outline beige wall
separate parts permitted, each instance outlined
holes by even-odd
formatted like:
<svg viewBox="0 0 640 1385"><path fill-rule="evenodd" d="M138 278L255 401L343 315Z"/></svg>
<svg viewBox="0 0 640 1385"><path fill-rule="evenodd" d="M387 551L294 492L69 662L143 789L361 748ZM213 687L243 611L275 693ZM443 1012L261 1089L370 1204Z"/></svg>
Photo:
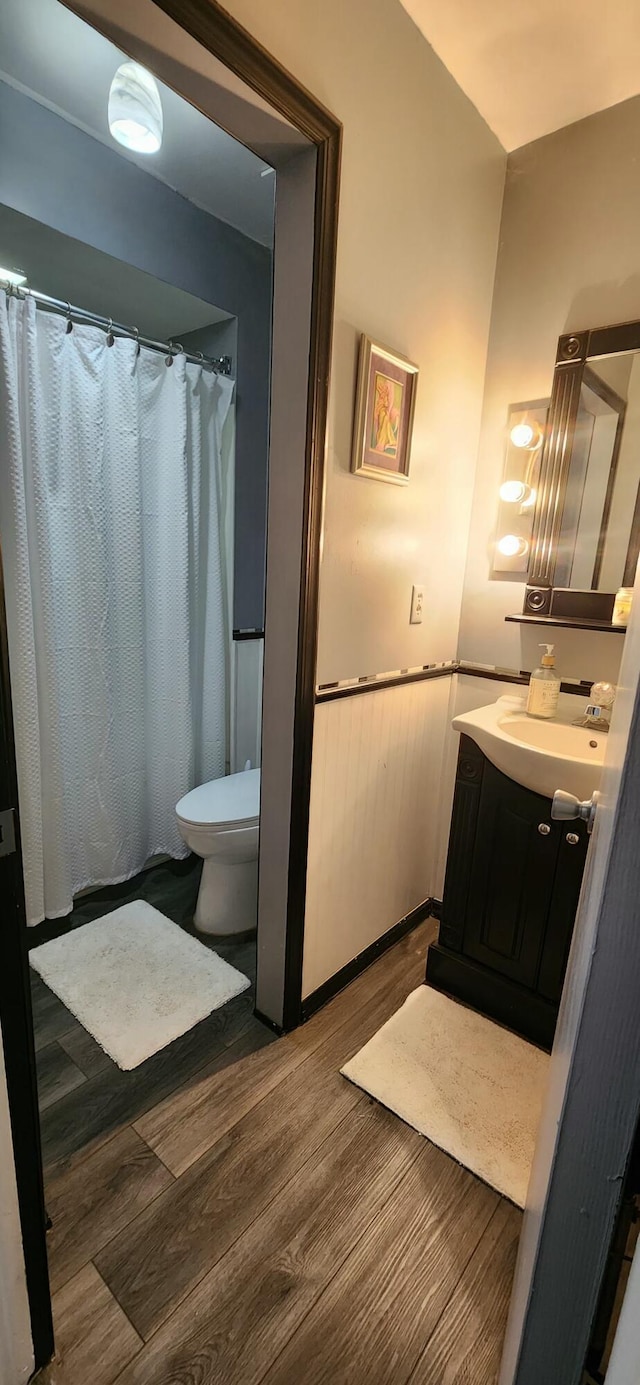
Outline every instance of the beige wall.
<svg viewBox="0 0 640 1385"><path fill-rule="evenodd" d="M262 0L227 0L230 11L344 123L344 135L320 614L318 682L326 682L455 658L477 447L505 162L499 145L396 0L293 0L285 6L265 6ZM320 708L315 738L304 961L307 995L435 890L439 842L438 794L450 679L407 691L402 688ZM403 489L349 474L357 345L363 331L415 360L420 369L410 484ZM411 585L419 580L426 585L427 617L421 626L409 625ZM395 802L415 805L410 823L399 810L391 827L382 806L388 788Z"/></svg>
<svg viewBox="0 0 640 1385"><path fill-rule="evenodd" d="M286 5L265 4L263 0L226 0L226 7L344 123L344 141L320 623L319 682L454 658L480 413L505 158L496 140L396 0L289 0ZM421 366L410 484L403 489L349 474L357 338L363 330L415 360ZM409 626L411 585L425 581L429 614L422 626Z"/></svg>
<svg viewBox="0 0 640 1385"><path fill-rule="evenodd" d="M504 427L509 403L550 394L557 338L563 332L640 318L640 179L637 172L640 143L640 98L635 98L518 150L509 157L492 319L480 448L472 517L459 648L460 658L530 670L538 634L504 623L504 614L522 609L522 583L488 581L504 450ZM616 678L623 641L621 636L585 634L555 630L559 667L567 676Z"/></svg>

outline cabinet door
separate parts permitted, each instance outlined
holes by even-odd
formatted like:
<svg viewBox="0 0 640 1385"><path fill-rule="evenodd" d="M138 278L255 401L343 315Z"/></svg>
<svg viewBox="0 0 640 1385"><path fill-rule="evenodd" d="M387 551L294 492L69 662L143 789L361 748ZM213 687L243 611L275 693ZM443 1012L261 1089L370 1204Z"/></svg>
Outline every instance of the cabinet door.
<svg viewBox="0 0 640 1385"><path fill-rule="evenodd" d="M487 762L483 774L476 833L471 864L464 934L463 953L529 989L535 987L551 903L561 837L560 824L550 822L550 801L514 783Z"/></svg>
<svg viewBox="0 0 640 1385"><path fill-rule="evenodd" d="M560 1000L589 842L589 836L584 822L566 823L553 824L559 829L560 838L555 879L538 975L537 990L545 998L555 1003Z"/></svg>

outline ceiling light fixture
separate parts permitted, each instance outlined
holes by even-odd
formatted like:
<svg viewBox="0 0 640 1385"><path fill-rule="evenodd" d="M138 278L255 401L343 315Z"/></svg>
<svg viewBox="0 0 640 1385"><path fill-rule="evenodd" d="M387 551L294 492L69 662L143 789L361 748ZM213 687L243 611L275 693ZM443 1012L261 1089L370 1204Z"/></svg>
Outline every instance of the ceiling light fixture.
<svg viewBox="0 0 640 1385"><path fill-rule="evenodd" d="M0 281L7 283L13 286L18 287L26 283L27 277L22 271L12 270L0 266Z"/></svg>
<svg viewBox="0 0 640 1385"><path fill-rule="evenodd" d="M109 129L114 139L126 148L139 153L150 154L155 153L161 148L163 129L163 115L159 88L152 74L135 62L127 61L117 69L110 87L108 106Z"/></svg>
<svg viewBox="0 0 640 1385"><path fill-rule="evenodd" d="M527 540L518 535L508 534L500 538L497 544L498 551L504 556L509 557L523 557L527 553L529 545Z"/></svg>

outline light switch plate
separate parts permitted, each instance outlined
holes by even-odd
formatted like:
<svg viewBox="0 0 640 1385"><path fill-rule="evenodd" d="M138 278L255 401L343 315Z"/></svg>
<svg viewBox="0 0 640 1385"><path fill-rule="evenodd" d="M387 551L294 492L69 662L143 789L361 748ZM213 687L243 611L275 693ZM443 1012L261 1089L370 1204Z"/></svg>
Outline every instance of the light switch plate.
<svg viewBox="0 0 640 1385"><path fill-rule="evenodd" d="M410 624L415 624L422 623L423 618L424 588L422 584L415 584L412 588L410 619Z"/></svg>

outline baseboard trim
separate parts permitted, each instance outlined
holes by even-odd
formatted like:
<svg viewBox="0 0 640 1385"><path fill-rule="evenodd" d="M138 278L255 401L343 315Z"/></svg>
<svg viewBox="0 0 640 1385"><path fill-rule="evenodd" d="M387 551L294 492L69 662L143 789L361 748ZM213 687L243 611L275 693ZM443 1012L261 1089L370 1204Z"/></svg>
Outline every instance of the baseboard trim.
<svg viewBox="0 0 640 1385"><path fill-rule="evenodd" d="M439 921L441 920L443 900L435 897L430 900L431 906L431 916Z"/></svg>
<svg viewBox="0 0 640 1385"><path fill-rule="evenodd" d="M552 1047L557 1017L557 1007L523 988L517 988L510 982L480 964L452 952L438 943L432 943L428 948L425 980L427 984L461 1001L547 1051Z"/></svg>
<svg viewBox="0 0 640 1385"><path fill-rule="evenodd" d="M302 1023L306 1021L382 955L387 950L432 914L433 898L428 898L388 930L302 1001L301 1017Z"/></svg>
<svg viewBox="0 0 640 1385"><path fill-rule="evenodd" d="M283 1026L270 1019L257 1008L254 1008L253 1012L254 1016L258 1020L279 1037L282 1037L287 1032Z"/></svg>

